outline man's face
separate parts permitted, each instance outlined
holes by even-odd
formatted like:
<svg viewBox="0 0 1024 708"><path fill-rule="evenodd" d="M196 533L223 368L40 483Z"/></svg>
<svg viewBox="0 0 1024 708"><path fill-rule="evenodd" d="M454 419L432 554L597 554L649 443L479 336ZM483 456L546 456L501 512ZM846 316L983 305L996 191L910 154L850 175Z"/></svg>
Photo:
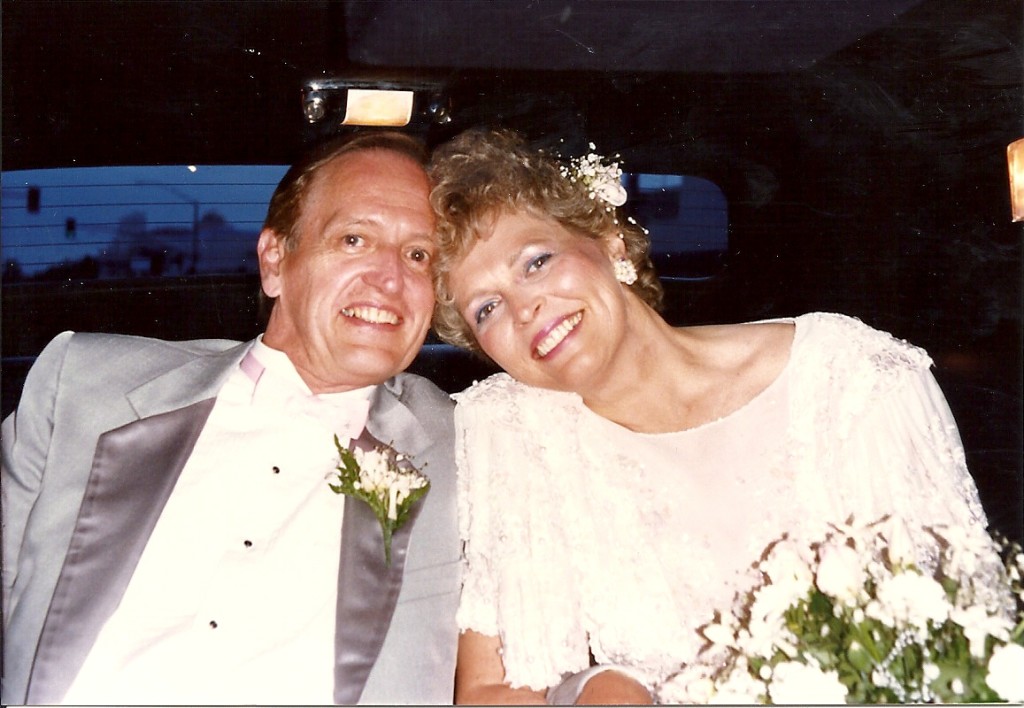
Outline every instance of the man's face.
<svg viewBox="0 0 1024 708"><path fill-rule="evenodd" d="M405 369L417 354L429 328L434 300L430 268L435 249L433 234L434 216L428 202L429 182L422 168L408 157L388 150L366 150L342 155L319 169L305 197L296 229L297 244L289 251L278 234L264 229L258 245L263 291L276 299L264 337L265 344L285 352L314 393L333 392L377 384Z"/></svg>

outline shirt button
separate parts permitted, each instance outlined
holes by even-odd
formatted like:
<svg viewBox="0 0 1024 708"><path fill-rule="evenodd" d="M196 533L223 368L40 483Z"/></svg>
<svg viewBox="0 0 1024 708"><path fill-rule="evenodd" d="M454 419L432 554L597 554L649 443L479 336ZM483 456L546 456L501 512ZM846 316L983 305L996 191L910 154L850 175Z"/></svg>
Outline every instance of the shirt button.
<svg viewBox="0 0 1024 708"><path fill-rule="evenodd" d="M248 548L252 547L253 543L249 540L245 540L244 542L244 546L247 548Z"/></svg>
<svg viewBox="0 0 1024 708"><path fill-rule="evenodd" d="M273 465L272 470L274 474L278 474L280 473L280 469L278 466L274 466Z"/></svg>
<svg viewBox="0 0 1024 708"><path fill-rule="evenodd" d="M217 622L212 620L209 622L209 626L214 629L216 629L218 626Z"/></svg>

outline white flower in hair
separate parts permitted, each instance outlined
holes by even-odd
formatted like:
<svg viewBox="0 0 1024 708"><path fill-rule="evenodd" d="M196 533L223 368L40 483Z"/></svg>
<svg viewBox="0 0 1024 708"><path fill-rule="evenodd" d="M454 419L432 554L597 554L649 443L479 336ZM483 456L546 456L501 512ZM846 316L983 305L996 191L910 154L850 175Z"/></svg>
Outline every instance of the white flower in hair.
<svg viewBox="0 0 1024 708"><path fill-rule="evenodd" d="M588 189L588 194L591 199L598 199L613 207L623 206L627 200L627 193L621 182L622 171L618 162L606 163L605 157L593 151L597 149L593 142L588 144L591 152L586 155L570 160L569 164L560 166L562 175L574 183L578 182Z"/></svg>

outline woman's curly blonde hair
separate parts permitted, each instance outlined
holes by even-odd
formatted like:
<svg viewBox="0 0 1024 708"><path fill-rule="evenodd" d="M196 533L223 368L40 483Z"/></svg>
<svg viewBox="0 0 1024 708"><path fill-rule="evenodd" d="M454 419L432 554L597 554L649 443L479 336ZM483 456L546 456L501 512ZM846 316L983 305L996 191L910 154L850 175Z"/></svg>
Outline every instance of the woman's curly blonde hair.
<svg viewBox="0 0 1024 708"><path fill-rule="evenodd" d="M427 168L433 185L430 200L437 217L438 254L435 262L434 279L436 298L433 326L440 338L449 343L483 354L469 326L456 308L448 286L448 275L480 238L487 236L497 216L521 211L552 218L570 231L596 240L620 233L626 248L626 256L636 267L638 278L629 288L653 309L660 310L663 292L649 257L650 242L644 230L624 216L620 210L590 196L587 187L564 176L558 159L540 150L530 148L520 136L510 131L474 129L461 134L435 151Z"/></svg>

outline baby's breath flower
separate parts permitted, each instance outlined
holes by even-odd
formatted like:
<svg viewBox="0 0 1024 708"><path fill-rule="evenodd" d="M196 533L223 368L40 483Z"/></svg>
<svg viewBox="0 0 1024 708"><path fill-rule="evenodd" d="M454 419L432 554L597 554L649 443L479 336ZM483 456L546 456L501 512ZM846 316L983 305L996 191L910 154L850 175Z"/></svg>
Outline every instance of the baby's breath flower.
<svg viewBox="0 0 1024 708"><path fill-rule="evenodd" d="M596 146L592 142L588 144L591 152L581 157L575 158L560 166L561 175L573 183L580 183L587 189L589 198L605 202L610 208L624 205L627 200L627 193L621 182L622 172L618 162L606 163L603 156L595 152Z"/></svg>

